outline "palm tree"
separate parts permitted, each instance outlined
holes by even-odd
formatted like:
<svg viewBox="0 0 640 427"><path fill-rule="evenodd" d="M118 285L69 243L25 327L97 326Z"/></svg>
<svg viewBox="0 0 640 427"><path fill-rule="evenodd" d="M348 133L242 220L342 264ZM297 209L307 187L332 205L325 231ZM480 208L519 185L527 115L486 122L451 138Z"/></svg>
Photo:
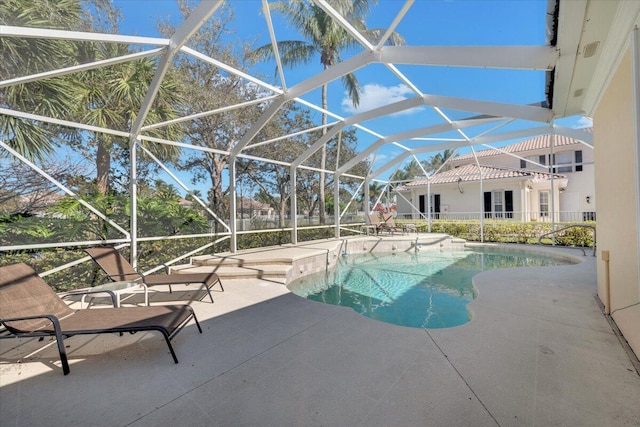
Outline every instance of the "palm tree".
<svg viewBox="0 0 640 427"><path fill-rule="evenodd" d="M404 181L411 180L419 176L424 175L422 169L416 160L412 160L403 167L404 168L399 169L392 175L391 180L403 182ZM423 160L422 165L425 166L428 162Z"/></svg>
<svg viewBox="0 0 640 427"><path fill-rule="evenodd" d="M3 59L0 63L0 80L8 79L77 64L77 44L63 40L11 37L0 37L0 49ZM75 107L78 94L77 89L68 78L52 78L34 82L6 87L0 91L0 106L16 110L52 117L60 116ZM5 0L0 3L0 24L17 26L38 27L66 30L78 29L86 15L79 0L54 0L47 2L35 0ZM56 147L55 138L60 130L56 127L10 116L0 115L0 138L20 154L30 159L44 160Z"/></svg>
<svg viewBox="0 0 640 427"><path fill-rule="evenodd" d="M156 62L147 58L140 60L65 76L12 86L0 91L0 106L52 117L60 117L102 127L127 131L133 122L155 72ZM0 80L123 55L131 52L128 46L114 44L10 37L0 39L0 50L5 54L0 62ZM102 195L108 192L113 149L118 145L126 147L128 140L97 133L87 141L87 133L2 115L0 119L0 138L27 158L42 160L54 151L59 138L68 139L68 143L84 151L88 150L87 144L96 149L90 156L96 158L97 188ZM72 30L90 30L96 14L108 14L109 30L117 30L118 14L109 3L98 0L5 0L0 3L0 23L4 24ZM148 121L176 118L181 99L177 79L168 74L164 81L149 113ZM163 128L160 133L154 131L149 134L177 140L176 126ZM162 150L155 153L165 157L175 155L176 149L163 146Z"/></svg>
<svg viewBox="0 0 640 427"><path fill-rule="evenodd" d="M277 42L282 62L286 66L296 66L309 63L316 55L320 55L320 62L325 70L341 61L340 52L347 49L360 47L359 43L353 38L319 6L306 0L291 0L287 2L278 2L271 4L271 9L282 14L289 22L297 28L306 40L291 40ZM384 29L367 29L365 19L371 7L377 0L330 0L331 6L344 17L362 34L370 40L377 41L384 33ZM343 83L354 105L358 107L360 87L354 74L348 74L343 77ZM319 205L320 223L325 224L325 172L320 172ZM274 53L271 43L260 47L253 51L251 57L256 60L274 59ZM322 108L327 110L327 85L323 85L321 95ZM395 33L388 39L390 44L404 44L402 37ZM322 146L320 170L324 171L326 164L326 144ZM327 125L327 114L322 114L322 125ZM327 129L323 126L322 135L326 134Z"/></svg>
<svg viewBox="0 0 640 427"><path fill-rule="evenodd" d="M440 152L430 158L427 165L427 170L431 172L435 172L453 155L454 151L451 149L447 149L440 153ZM441 171L445 171L451 169L450 165L445 165Z"/></svg>
<svg viewBox="0 0 640 427"><path fill-rule="evenodd" d="M128 130L133 123L155 73L156 61L147 58L88 71L78 76L78 83L82 88L77 111L78 121L105 128L120 130ZM96 179L97 189L100 194L106 194L110 189L110 180L111 164L118 147L128 150L128 139L105 134L95 133L87 140L83 134L75 141L77 148L86 152L91 158L95 158L97 175ZM168 73L162 83L147 117L146 123L169 120L178 117L177 110L181 104L182 98L178 80L173 73ZM88 47L84 54L92 60L98 60L130 53L130 48L124 45L106 44L100 44ZM146 132L150 135L175 140L180 136L179 127L174 125ZM148 147L161 157L170 158L176 156L179 150L172 146L154 144Z"/></svg>
<svg viewBox="0 0 640 427"><path fill-rule="evenodd" d="M377 200L378 196L382 193L385 187L385 185L380 182L376 181L374 181L369 183L369 194L370 200Z"/></svg>

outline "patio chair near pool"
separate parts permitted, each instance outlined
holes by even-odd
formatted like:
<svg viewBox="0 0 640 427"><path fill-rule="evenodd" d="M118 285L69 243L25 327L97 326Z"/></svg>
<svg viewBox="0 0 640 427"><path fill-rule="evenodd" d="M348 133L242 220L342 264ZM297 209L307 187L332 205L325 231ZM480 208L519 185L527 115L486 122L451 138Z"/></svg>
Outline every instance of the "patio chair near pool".
<svg viewBox="0 0 640 427"><path fill-rule="evenodd" d="M368 227L373 227L377 235L382 230L384 225L381 221L381 219L377 212L373 212L368 214L368 218L369 222Z"/></svg>
<svg viewBox="0 0 640 427"><path fill-rule="evenodd" d="M392 235L394 231L399 231L403 233L410 231L415 231L417 234L417 228L415 224L404 224L400 226L396 225L394 217L390 214L386 216L383 215L384 224L382 229L391 233Z"/></svg>
<svg viewBox="0 0 640 427"><path fill-rule="evenodd" d="M168 285L170 294L172 291L171 285L188 284L202 284L206 290L213 304L214 301L211 292L211 288L217 284L223 292L224 290L221 281L218 275L213 272L208 273L160 274L151 274L145 276L135 270L131 264L113 247L96 247L84 249L91 257L113 281L127 281L140 282L149 287L159 285Z"/></svg>
<svg viewBox="0 0 640 427"><path fill-rule="evenodd" d="M2 334L0 338L31 337L39 337L54 336L56 340L64 375L68 374L70 370L64 343L65 338L77 335L115 333L150 331L159 331L165 339L175 363L179 362L170 342L192 318L201 334L202 330L192 308L187 305L174 305L116 308L86 309L75 310L68 306L34 270L24 263L0 267L0 325L7 330L8 335Z"/></svg>

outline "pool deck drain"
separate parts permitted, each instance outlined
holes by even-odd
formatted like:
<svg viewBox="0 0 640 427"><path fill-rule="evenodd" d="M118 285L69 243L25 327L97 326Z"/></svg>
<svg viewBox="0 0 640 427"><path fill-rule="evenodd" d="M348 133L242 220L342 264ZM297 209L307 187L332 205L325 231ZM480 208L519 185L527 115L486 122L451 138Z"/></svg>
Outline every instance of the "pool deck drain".
<svg viewBox="0 0 640 427"><path fill-rule="evenodd" d="M196 301L192 303L202 322L203 335L190 325L173 341L180 363L174 365L161 338L151 333L120 336L75 337L67 341L72 373L63 377L54 347L24 357L42 345L33 340L0 340L0 425L22 426L67 425L173 426L178 425L226 426L335 426L566 425L637 425L640 421L640 379L595 301L595 260L586 256L580 265L487 271L474 278L479 295L470 306L473 321L456 328L423 330L390 325L362 317L349 309L309 301L291 294L280 284L256 279L225 281L225 292L214 292L215 304ZM192 300L198 292L195 287L171 297ZM152 295L154 305L169 299L166 293ZM574 255L576 251L554 249Z"/></svg>

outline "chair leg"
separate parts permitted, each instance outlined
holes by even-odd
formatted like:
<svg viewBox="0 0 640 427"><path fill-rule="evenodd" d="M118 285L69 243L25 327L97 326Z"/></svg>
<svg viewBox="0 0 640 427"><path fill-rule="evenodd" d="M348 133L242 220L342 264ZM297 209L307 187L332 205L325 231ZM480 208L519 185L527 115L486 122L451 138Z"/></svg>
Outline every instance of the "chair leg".
<svg viewBox="0 0 640 427"><path fill-rule="evenodd" d="M54 327L56 340L64 375L68 375L70 373L70 369L64 343L64 339L61 333L59 327L59 323L57 326L55 321L54 323Z"/></svg>
<svg viewBox="0 0 640 427"><path fill-rule="evenodd" d="M209 286L205 283L204 286L206 289L208 293L211 300L211 303L214 303L213 297Z"/></svg>
<svg viewBox="0 0 640 427"><path fill-rule="evenodd" d="M170 352L172 356L175 363L178 364L178 360L170 341L170 338L168 334L164 329L160 329L160 331L163 335L168 346Z"/></svg>
<svg viewBox="0 0 640 427"><path fill-rule="evenodd" d="M202 330L198 320L195 314L195 312L192 312L192 316L195 323L200 333L202 333Z"/></svg>

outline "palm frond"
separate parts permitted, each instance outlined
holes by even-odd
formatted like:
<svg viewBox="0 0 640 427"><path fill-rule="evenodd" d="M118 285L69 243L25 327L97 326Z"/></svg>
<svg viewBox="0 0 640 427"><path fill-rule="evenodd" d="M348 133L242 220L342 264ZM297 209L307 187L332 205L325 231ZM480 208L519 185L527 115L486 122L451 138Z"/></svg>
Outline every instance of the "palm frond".
<svg viewBox="0 0 640 427"><path fill-rule="evenodd" d="M343 84L355 108L359 105L360 99L360 87L357 79L355 75L350 73L342 77Z"/></svg>

